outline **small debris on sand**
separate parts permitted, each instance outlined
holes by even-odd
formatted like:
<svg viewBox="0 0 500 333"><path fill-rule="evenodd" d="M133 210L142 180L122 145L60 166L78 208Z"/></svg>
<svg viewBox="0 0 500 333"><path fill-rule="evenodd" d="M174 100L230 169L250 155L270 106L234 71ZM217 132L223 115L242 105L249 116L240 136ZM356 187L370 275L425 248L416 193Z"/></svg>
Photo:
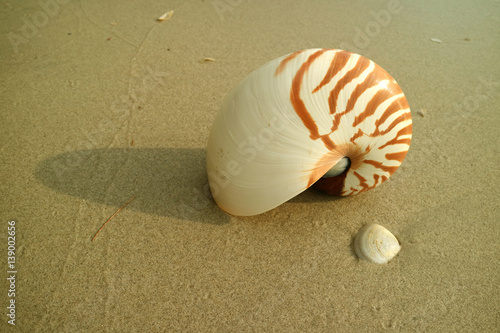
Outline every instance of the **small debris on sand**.
<svg viewBox="0 0 500 333"><path fill-rule="evenodd" d="M426 117L425 116L427 112L427 110L425 109L420 109L419 111L418 109L416 113L422 117Z"/></svg>
<svg viewBox="0 0 500 333"><path fill-rule="evenodd" d="M208 62L216 62L216 60L212 58L202 58L204 59L200 60L201 63Z"/></svg>
<svg viewBox="0 0 500 333"><path fill-rule="evenodd" d="M172 9L171 11L167 12L159 17L157 18L157 22L158 21L162 22L167 20L171 18L174 12Z"/></svg>

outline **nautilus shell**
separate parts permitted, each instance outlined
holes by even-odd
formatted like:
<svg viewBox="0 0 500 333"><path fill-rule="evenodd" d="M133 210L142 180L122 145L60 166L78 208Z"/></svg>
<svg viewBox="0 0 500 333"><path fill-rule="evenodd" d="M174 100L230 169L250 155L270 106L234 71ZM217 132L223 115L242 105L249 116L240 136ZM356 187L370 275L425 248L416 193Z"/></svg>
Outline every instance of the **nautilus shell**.
<svg viewBox="0 0 500 333"><path fill-rule="evenodd" d="M357 194L378 186L390 177L401 164L407 153L411 141L412 125L409 106L401 89L393 78L379 66L367 58L346 51L329 49L309 49L283 56L267 63L250 74L227 96L213 123L207 147L207 172L212 195L219 206L230 214L244 216L260 214L278 206L315 184L320 189L330 194L344 196Z"/></svg>

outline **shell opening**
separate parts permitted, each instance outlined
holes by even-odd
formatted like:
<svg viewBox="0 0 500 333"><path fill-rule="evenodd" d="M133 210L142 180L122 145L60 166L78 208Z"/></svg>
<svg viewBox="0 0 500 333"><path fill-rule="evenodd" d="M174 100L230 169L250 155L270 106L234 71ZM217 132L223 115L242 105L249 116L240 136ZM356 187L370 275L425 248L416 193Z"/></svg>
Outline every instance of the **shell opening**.
<svg viewBox="0 0 500 333"><path fill-rule="evenodd" d="M330 195L338 196L342 196L342 190L344 186L345 179L349 170L351 166L351 159L346 156L341 159L314 184L317 189Z"/></svg>
<svg viewBox="0 0 500 333"><path fill-rule="evenodd" d="M328 171L321 177L323 178L327 178L334 177L340 175L345 172L350 168L351 162L350 158L346 156L340 160Z"/></svg>

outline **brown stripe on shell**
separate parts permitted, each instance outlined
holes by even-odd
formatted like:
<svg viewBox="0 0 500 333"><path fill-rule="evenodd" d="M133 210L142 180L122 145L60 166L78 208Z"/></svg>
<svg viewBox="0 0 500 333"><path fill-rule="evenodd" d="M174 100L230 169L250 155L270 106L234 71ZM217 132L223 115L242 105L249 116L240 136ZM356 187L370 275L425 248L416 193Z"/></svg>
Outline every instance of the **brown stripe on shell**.
<svg viewBox="0 0 500 333"><path fill-rule="evenodd" d="M410 124L405 127L398 131L398 132L395 137L379 147L378 149L382 149L389 145L401 144L405 144L410 145L411 139L411 137L409 137L404 138L400 139L400 136L406 135L410 135L411 136L412 130L412 124Z"/></svg>
<svg viewBox="0 0 500 333"><path fill-rule="evenodd" d="M371 160L365 160L362 162L368 164L372 165L377 168L389 173L391 176L398 168L398 166L387 166L382 163L382 162Z"/></svg>
<svg viewBox="0 0 500 333"><path fill-rule="evenodd" d="M383 180L379 183L381 184L388 178L383 176L381 178L378 174L374 174L373 176L374 180L374 184L371 186L365 186L360 190L356 189L351 187L351 192L349 195L356 193L361 193L374 188L378 185L379 185L378 180L381 179ZM346 192L347 191L343 191L342 195L347 195Z"/></svg>
<svg viewBox="0 0 500 333"><path fill-rule="evenodd" d="M337 83L330 93L328 100L329 104L330 112L331 114L335 114L337 110L337 101L340 93L345 86L360 75L369 67L370 63L368 59L361 57L360 56L354 67L345 74ZM338 116L341 117L341 115Z"/></svg>
<svg viewBox="0 0 500 333"><path fill-rule="evenodd" d="M374 114L377 109L381 104L394 95L394 90L397 86L392 80L389 84L389 89L382 89L377 92L366 105L365 110L355 117L354 121L352 125L354 127L358 125L364 121L368 117ZM375 79L373 84L366 89L379 84L380 80Z"/></svg>
<svg viewBox="0 0 500 333"><path fill-rule="evenodd" d="M321 82L311 93L314 93L321 89L325 85L329 83L335 75L344 68L351 56L351 53L346 51L340 51L335 53L335 55L331 62L326 74Z"/></svg>
<svg viewBox="0 0 500 333"><path fill-rule="evenodd" d="M390 132L397 125L401 122L410 119L406 112L398 117L390 124L386 130L380 131L379 128L390 116L400 110L404 110L409 108L406 98L402 95L401 97L393 101L389 106L384 112L380 118L375 121L375 125L376 129L371 135L376 136L384 135Z"/></svg>
<svg viewBox="0 0 500 333"><path fill-rule="evenodd" d="M407 151L400 151L402 152L389 153L385 154L385 158L388 160L396 160L400 162L403 162L404 159L407 154Z"/></svg>
<svg viewBox="0 0 500 333"><path fill-rule="evenodd" d="M295 111L302 121L305 127L309 130L311 139L315 140L321 138L327 149L331 150L335 148L335 145L328 135L320 136L318 128L316 123L312 117L300 96L301 86L305 75L313 62L320 56L327 51L327 49L323 49L317 51L308 57L308 58L300 67L293 79L290 95L291 102Z"/></svg>
<svg viewBox="0 0 500 333"><path fill-rule="evenodd" d="M358 173L359 172L354 171L353 173L356 178L358 178L359 182L359 184L363 189L359 190L362 191L366 190L369 187L366 181L368 180Z"/></svg>
<svg viewBox="0 0 500 333"><path fill-rule="evenodd" d="M289 62L296 57L301 53L305 51L306 50L302 50L293 53L289 55L284 59L281 62L277 68L274 75L275 76L279 75L284 69L288 63Z"/></svg>
<svg viewBox="0 0 500 333"><path fill-rule="evenodd" d="M365 133L360 129L358 129L358 132L353 135L350 139L350 143L351 141L354 145L355 144L355 140L360 137L364 135Z"/></svg>

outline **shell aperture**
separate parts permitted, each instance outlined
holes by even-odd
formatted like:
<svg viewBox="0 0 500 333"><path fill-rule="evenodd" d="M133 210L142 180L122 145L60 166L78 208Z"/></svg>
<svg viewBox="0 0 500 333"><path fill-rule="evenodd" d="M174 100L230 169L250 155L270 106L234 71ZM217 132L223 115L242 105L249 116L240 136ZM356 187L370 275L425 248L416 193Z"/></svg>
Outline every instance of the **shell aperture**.
<svg viewBox="0 0 500 333"><path fill-rule="evenodd" d="M412 126L409 106L401 89L390 75L372 61L359 55L341 50L321 49L311 49L292 53L269 62L248 75L226 98L214 121L207 147L207 170L211 192L218 205L227 212L234 215L256 215L276 207L300 193L315 183L318 188L330 194L346 196L363 192L382 183L392 175L402 162L410 145Z"/></svg>

